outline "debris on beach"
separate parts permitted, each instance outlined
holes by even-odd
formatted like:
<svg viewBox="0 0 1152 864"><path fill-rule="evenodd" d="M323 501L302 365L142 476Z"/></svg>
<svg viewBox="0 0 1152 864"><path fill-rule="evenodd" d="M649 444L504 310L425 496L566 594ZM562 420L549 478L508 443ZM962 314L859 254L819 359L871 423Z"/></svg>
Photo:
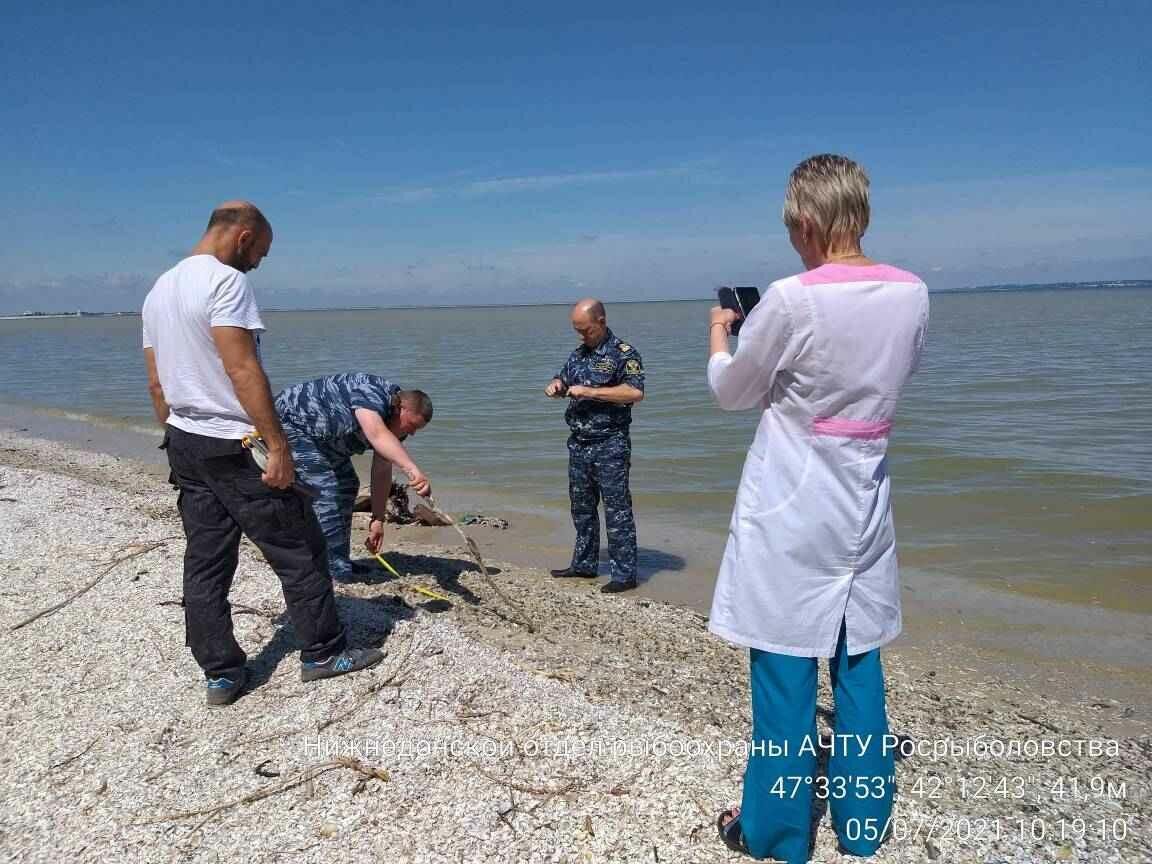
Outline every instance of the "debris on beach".
<svg viewBox="0 0 1152 864"><path fill-rule="evenodd" d="M147 543L143 542L129 543L112 552L111 558L102 564L98 573L81 587L61 600L30 615L10 626L10 631L16 631L40 619L55 613L85 594L98 584L121 563L146 554L165 545L168 539Z"/></svg>
<svg viewBox="0 0 1152 864"><path fill-rule="evenodd" d="M491 579L488 568L484 562L478 546L474 540L463 530L453 517L440 509L433 498L427 497L428 506L435 515L447 521L463 539L482 576L487 584L505 604L508 608L516 612L516 621L531 633L535 633L535 628L529 619L525 617L519 606Z"/></svg>
<svg viewBox="0 0 1152 864"><path fill-rule="evenodd" d="M419 524L435 527L450 527L453 523L450 518L420 502L412 504L406 486L399 483L393 483L388 498L383 521L388 524L402 525ZM507 530L510 526L506 519L481 513L465 513L458 520L460 525ZM355 502L352 512L370 513L372 509L370 494L362 490Z"/></svg>
<svg viewBox="0 0 1152 864"><path fill-rule="evenodd" d="M442 610L406 604L386 581L337 585L341 616L359 644L381 645L388 657L376 669L315 685L301 685L279 585L254 547L243 544L232 594L237 638L248 652L255 685L236 704L215 714L204 707L201 674L186 650L179 598L181 540L121 564L94 590L0 643L0 699L9 747L0 761L0 835L19 839L18 858L94 864L115 860L284 861L312 864L341 860L521 862L726 862L731 857L715 837L714 815L739 797L750 727L746 653L711 636L704 615L643 597L615 602L501 560L499 583L540 631L532 635L497 606L470 600L486 583L454 545L420 542L412 531L396 547L420 577L456 581L459 600ZM1054 701L1007 666L976 668L963 645L943 644L916 656L898 646L884 655L889 723L902 744L893 835L874 859L880 864L965 862L1117 864L1150 860L1152 752L1144 690L1114 702L1086 685L1082 704ZM0 564L5 574L0 613L5 624L79 588L75 560L59 556L59 539L94 512L101 524L86 534L78 563L91 569L180 532L163 480L101 457L0 437L4 446L24 448L0 458L19 503L0 506ZM859 861L839 853L827 812L814 825L812 860L827 864ZM821 733L832 729L832 694L822 669L817 711Z"/></svg>
<svg viewBox="0 0 1152 864"><path fill-rule="evenodd" d="M387 499L383 521L389 524L406 525L420 520L413 512L410 504L406 486L400 483L393 482ZM362 489L355 501L353 507L353 512L372 513L371 494Z"/></svg>
<svg viewBox="0 0 1152 864"><path fill-rule="evenodd" d="M530 632L535 632L535 628L531 622L521 611L518 606L493 580L476 541L463 530L460 523L507 530L508 522L497 517L489 517L478 514L467 514L458 521L439 507L431 496L424 501L411 504L407 487L394 482L389 496L387 521L399 524L410 524L417 523L432 526L451 527L460 535L469 554L488 586L515 615L512 619ZM371 512L371 495L361 495L354 505L353 512ZM385 561L384 566L391 567Z"/></svg>
<svg viewBox="0 0 1152 864"><path fill-rule="evenodd" d="M417 503L413 508L412 514L414 522L433 527L447 527L452 524L451 520L437 513L426 505L422 503Z"/></svg>
<svg viewBox="0 0 1152 864"><path fill-rule="evenodd" d="M510 527L508 521L499 517L487 516L483 514L475 513L466 513L461 516L459 521L461 525L491 528L499 530L506 530Z"/></svg>

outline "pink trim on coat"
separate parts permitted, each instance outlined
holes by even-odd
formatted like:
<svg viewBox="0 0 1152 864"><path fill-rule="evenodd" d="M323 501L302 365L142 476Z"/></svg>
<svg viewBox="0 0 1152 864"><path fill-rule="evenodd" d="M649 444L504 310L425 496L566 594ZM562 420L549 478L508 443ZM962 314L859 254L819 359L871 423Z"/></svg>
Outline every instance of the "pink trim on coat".
<svg viewBox="0 0 1152 864"><path fill-rule="evenodd" d="M862 282L867 281L910 283L919 283L923 281L914 274L886 264L878 264L863 266L857 266L832 263L828 263L801 274L797 277L803 285Z"/></svg>
<svg viewBox="0 0 1152 864"><path fill-rule="evenodd" d="M892 421L867 421L833 417L816 417L812 423L812 431L814 435L841 437L872 440L887 437L890 433L892 426Z"/></svg>

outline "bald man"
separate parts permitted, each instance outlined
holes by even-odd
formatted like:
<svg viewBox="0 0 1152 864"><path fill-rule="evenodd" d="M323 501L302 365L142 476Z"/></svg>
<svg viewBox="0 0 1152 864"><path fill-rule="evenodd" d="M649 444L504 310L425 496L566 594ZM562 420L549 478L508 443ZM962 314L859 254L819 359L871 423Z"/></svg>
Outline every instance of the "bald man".
<svg viewBox="0 0 1152 864"><path fill-rule="evenodd" d="M270 251L273 230L264 215L248 201L229 201L214 209L204 235L190 255L158 278L143 306L143 345L154 412L162 425L173 482L179 489L178 506L186 536L183 579L186 641L205 676L207 706L230 705L244 688L246 656L234 636L228 596L236 567L242 532L257 545L281 581L288 613L301 645L301 680L309 681L363 669L383 660L381 651L347 648L344 630L337 616L332 582L328 571L325 539L308 500L294 489L294 462L258 354L259 334L265 329L247 276ZM262 436L269 452L266 466L261 470L240 440L254 429Z"/></svg>
<svg viewBox="0 0 1152 864"><path fill-rule="evenodd" d="M629 486L631 406L644 398L644 368L638 351L614 335L607 325L605 308L599 300L587 297L574 305L569 319L581 342L544 392L551 398L569 398L565 418L569 426L569 486L571 513L577 535L570 567L551 571L554 577L596 578L598 574L600 533L598 505L603 498L610 559L610 581L599 589L604 593L616 593L636 588L637 541Z"/></svg>

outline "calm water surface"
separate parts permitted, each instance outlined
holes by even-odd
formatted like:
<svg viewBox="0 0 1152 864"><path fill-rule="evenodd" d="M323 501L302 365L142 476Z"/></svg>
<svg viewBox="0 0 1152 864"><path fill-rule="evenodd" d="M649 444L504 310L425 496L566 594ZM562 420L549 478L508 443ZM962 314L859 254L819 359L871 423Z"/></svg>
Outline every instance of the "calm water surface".
<svg viewBox="0 0 1152 864"><path fill-rule="evenodd" d="M933 296L928 351L898 413L890 454L903 565L1059 600L1152 612L1152 292L1095 290ZM566 510L564 402L545 399L541 391L576 343L563 306L267 313L263 357L276 389L306 378L351 369L374 371L433 395L436 420L413 440L413 452L433 480L487 497L494 508ZM612 329L642 352L647 374L647 399L633 411L634 487L643 554L693 561L721 550L740 468L757 421L755 413L721 413L712 405L704 380L708 302L620 304L609 309ZM0 400L144 426L151 422L139 346L138 317L0 321Z"/></svg>

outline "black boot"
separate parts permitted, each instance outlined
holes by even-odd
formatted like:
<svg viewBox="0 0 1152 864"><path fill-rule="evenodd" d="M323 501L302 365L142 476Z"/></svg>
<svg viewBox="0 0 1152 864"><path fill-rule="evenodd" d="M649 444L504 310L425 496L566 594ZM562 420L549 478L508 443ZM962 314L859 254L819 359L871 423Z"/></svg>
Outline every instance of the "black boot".
<svg viewBox="0 0 1152 864"><path fill-rule="evenodd" d="M550 571L551 575L558 578L568 578L572 577L585 578L598 578L597 572L590 572L578 570L571 567L560 569L554 569Z"/></svg>

